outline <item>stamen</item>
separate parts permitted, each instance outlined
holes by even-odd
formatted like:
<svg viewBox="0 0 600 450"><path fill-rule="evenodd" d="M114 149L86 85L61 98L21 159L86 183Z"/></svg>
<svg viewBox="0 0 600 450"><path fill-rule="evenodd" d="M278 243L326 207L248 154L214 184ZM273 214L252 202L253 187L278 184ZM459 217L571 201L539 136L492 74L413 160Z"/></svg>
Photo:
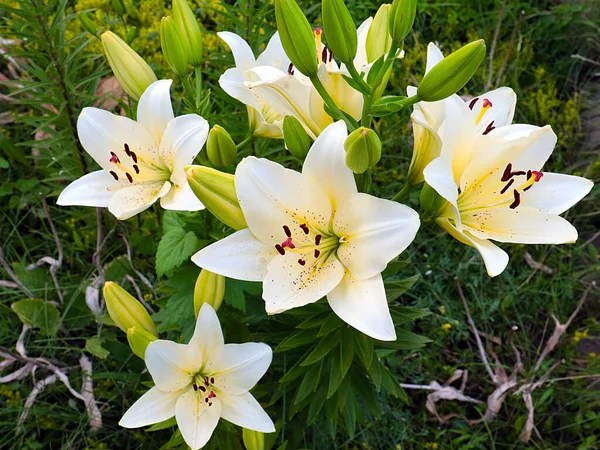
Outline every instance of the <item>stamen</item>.
<svg viewBox="0 0 600 450"><path fill-rule="evenodd" d="M129 157L131 153L129 147L127 143L125 143L124 146L125 153L126 153L128 157Z"/></svg>
<svg viewBox="0 0 600 450"><path fill-rule="evenodd" d="M319 65L323 62L323 58L321 48L321 39L322 29L320 28L315 28L313 31L315 37L316 49L317 56Z"/></svg>
<svg viewBox="0 0 600 450"><path fill-rule="evenodd" d="M193 390L196 392L198 389L198 387L194 382L193 386Z"/></svg>
<svg viewBox="0 0 600 450"><path fill-rule="evenodd" d="M314 252L314 257L317 258L319 257L320 253L321 252L317 249L315 249Z"/></svg>
<svg viewBox="0 0 600 450"><path fill-rule="evenodd" d="M288 226L284 224L283 229L285 233L288 238L291 237L291 232Z"/></svg>
<svg viewBox="0 0 600 450"><path fill-rule="evenodd" d="M483 103L483 105L476 119L476 124L478 124L488 109L492 107L492 103L486 98L484 98Z"/></svg>
<svg viewBox="0 0 600 450"><path fill-rule="evenodd" d="M204 380L205 386L209 386L209 381L207 377L204 377Z"/></svg>
<svg viewBox="0 0 600 450"><path fill-rule="evenodd" d="M214 384L214 377L211 377L210 382L212 384Z"/></svg>
<svg viewBox="0 0 600 450"><path fill-rule="evenodd" d="M532 171L533 175L535 175L535 182L539 182L541 178L542 178L544 174L542 172L538 171Z"/></svg>
<svg viewBox="0 0 600 450"><path fill-rule="evenodd" d="M138 161L137 156L133 151L130 151L130 155L134 162L135 163L137 164Z"/></svg>
<svg viewBox="0 0 600 450"><path fill-rule="evenodd" d="M508 164L505 169L503 175L501 179L502 182L505 182L512 178L512 177L522 175L526 175L526 171L517 171L513 172L511 171L512 167L512 163L508 163Z"/></svg>
<svg viewBox="0 0 600 450"><path fill-rule="evenodd" d="M300 227L303 231L305 234L309 234L309 230L307 225L306 224L302 224L301 226L300 224Z"/></svg>
<svg viewBox="0 0 600 450"><path fill-rule="evenodd" d="M298 259L297 263L298 261L298 265L299 263L302 267L303 266L306 264L306 261L302 259Z"/></svg>
<svg viewBox="0 0 600 450"><path fill-rule="evenodd" d="M322 236L319 234L315 236L315 245L319 245L321 241Z"/></svg>
<svg viewBox="0 0 600 450"><path fill-rule="evenodd" d="M323 61L327 61L328 60L327 53L327 47L323 47L322 54L321 53L321 58Z"/></svg>
<svg viewBox="0 0 600 450"><path fill-rule="evenodd" d="M489 133L493 130L495 129L494 122L493 120L487 127L485 131L484 130L483 135L487 135Z"/></svg>
<svg viewBox="0 0 600 450"><path fill-rule="evenodd" d="M209 401L209 399L207 398L205 398L205 403L208 403Z"/></svg>
<svg viewBox="0 0 600 450"><path fill-rule="evenodd" d="M199 391L206 392L206 388L204 386L200 386L197 388L201 390Z"/></svg>
<svg viewBox="0 0 600 450"><path fill-rule="evenodd" d="M211 391L208 396L209 399L217 397L216 396L216 394L212 391Z"/></svg>
<svg viewBox="0 0 600 450"><path fill-rule="evenodd" d="M483 104L483 108L488 108L493 106L491 101L489 99L485 98L484 99Z"/></svg>
<svg viewBox="0 0 600 450"><path fill-rule="evenodd" d="M504 187L500 192L500 194L504 194L510 187L514 182L514 179L510 179L509 183L504 186Z"/></svg>
<svg viewBox="0 0 600 450"><path fill-rule="evenodd" d="M289 237L283 242L282 241L281 247L284 248L289 247L290 249L294 249L295 247L295 246L292 241L292 239L293 238Z"/></svg>
<svg viewBox="0 0 600 450"><path fill-rule="evenodd" d="M113 171L109 171L109 172L117 182L118 180L119 179L117 174L115 174L117 173Z"/></svg>
<svg viewBox="0 0 600 450"><path fill-rule="evenodd" d="M133 165L134 171L135 169L136 174L139 174L140 171L138 165Z"/></svg>
<svg viewBox="0 0 600 450"><path fill-rule="evenodd" d="M110 152L111 156L111 159L110 157L109 162L114 163L120 163L120 161L118 157L114 152Z"/></svg>
<svg viewBox="0 0 600 450"><path fill-rule="evenodd" d="M126 171L126 176L129 182L132 183L133 183L133 177L127 172Z"/></svg>
<svg viewBox="0 0 600 450"><path fill-rule="evenodd" d="M282 255L285 255L285 250L283 248L280 244L276 244L275 247L278 252Z"/></svg>
<svg viewBox="0 0 600 450"><path fill-rule="evenodd" d="M294 75L294 67L293 63L290 63L288 67L287 73L289 74L287 75Z"/></svg>
<svg viewBox="0 0 600 450"><path fill-rule="evenodd" d="M334 56L334 55L331 49L329 49L329 57L328 62L331 62L333 60Z"/></svg>
<svg viewBox="0 0 600 450"><path fill-rule="evenodd" d="M514 191L513 189L514 199L514 200L509 206L510 209L514 209L518 207L520 203L520 193L515 189Z"/></svg>
<svg viewBox="0 0 600 450"><path fill-rule="evenodd" d="M475 105L479 99L479 97L477 97L472 100L471 101L469 105L469 109L473 110L473 109Z"/></svg>

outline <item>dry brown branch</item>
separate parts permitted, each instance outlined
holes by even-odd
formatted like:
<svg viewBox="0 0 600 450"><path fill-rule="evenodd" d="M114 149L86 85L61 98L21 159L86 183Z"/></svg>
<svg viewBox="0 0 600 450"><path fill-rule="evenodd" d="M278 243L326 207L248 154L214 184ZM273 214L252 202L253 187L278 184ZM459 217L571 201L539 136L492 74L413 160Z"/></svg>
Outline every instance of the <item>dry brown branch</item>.
<svg viewBox="0 0 600 450"><path fill-rule="evenodd" d="M516 26L513 29L510 39L509 43L508 48L504 56L504 59L500 68L497 73L495 85L497 86L501 84L503 75L505 71L509 61L512 50L514 46L517 35L519 33L524 16L524 11L520 11Z"/></svg>
<svg viewBox="0 0 600 450"><path fill-rule="evenodd" d="M525 260L529 267L537 271L540 271L551 275L555 273L556 269L551 268L537 261L535 261L529 252L525 252L524 257Z"/></svg>
<svg viewBox="0 0 600 450"><path fill-rule="evenodd" d="M86 355L83 355L80 359L80 364L82 371L82 384L81 393L84 399L84 401L89 420L90 430L96 431L102 428L102 418L101 413L96 403L93 391L92 372L92 363Z"/></svg>
<svg viewBox="0 0 600 450"><path fill-rule="evenodd" d="M154 313L154 311L152 307L146 302L142 294L140 289L135 280L131 275L127 274L126 277L129 282L133 285L134 289L136 292L138 299L150 313Z"/></svg>
<svg viewBox="0 0 600 450"><path fill-rule="evenodd" d="M12 281L4 280L0 280L0 287L5 287L13 289L17 289L21 287L16 283Z"/></svg>
<svg viewBox="0 0 600 450"><path fill-rule="evenodd" d="M488 72L488 78L485 86L484 91L485 92L489 91L492 83L493 71L493 65L497 43L503 19L507 2L507 0L503 0L501 6L490 49L489 57Z"/></svg>
<svg viewBox="0 0 600 450"><path fill-rule="evenodd" d="M24 378L30 374L34 370L35 365L31 364L26 364L13 372L3 377L0 377L0 384L3 384L11 382L20 380ZM10 361L11 364L15 362L14 360Z"/></svg>
<svg viewBox="0 0 600 450"><path fill-rule="evenodd" d="M39 394L43 392L46 386L56 383L57 379L57 375L50 375L44 379L37 382L28 396L26 400L24 405L23 410L17 424L17 432L22 432L22 426L26 419L30 411L30 410Z"/></svg>
<svg viewBox="0 0 600 450"><path fill-rule="evenodd" d="M151 282L139 271L135 267L133 262L132 251L131 246L125 234L121 233L120 235L124 242L126 246L127 252L127 257L130 263L131 268L134 272L146 286L150 289L156 299L157 295L158 296Z"/></svg>

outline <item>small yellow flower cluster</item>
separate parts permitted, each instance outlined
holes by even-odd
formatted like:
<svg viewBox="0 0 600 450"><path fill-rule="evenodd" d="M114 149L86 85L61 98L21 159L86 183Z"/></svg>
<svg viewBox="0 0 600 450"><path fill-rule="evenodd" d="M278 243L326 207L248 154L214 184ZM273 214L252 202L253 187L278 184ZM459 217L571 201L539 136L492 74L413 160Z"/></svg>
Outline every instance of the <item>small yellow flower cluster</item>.
<svg viewBox="0 0 600 450"><path fill-rule="evenodd" d="M588 334L588 330L581 331L577 330L576 330L573 338L574 342L578 342L582 339L583 339L587 338Z"/></svg>
<svg viewBox="0 0 600 450"><path fill-rule="evenodd" d="M444 332L449 332L451 330L452 326L450 323L444 323L442 326L442 330L446 331Z"/></svg>
<svg viewBox="0 0 600 450"><path fill-rule="evenodd" d="M427 442L425 445L426 448L429 449L434 450L438 450L439 448L439 444L436 442Z"/></svg>

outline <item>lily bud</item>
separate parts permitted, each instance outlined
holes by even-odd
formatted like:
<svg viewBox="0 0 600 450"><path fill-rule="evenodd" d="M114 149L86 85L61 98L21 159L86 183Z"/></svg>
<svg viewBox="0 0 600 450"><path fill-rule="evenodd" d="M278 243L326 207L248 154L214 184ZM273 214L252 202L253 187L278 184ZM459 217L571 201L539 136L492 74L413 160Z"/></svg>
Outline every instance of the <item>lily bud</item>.
<svg viewBox="0 0 600 450"><path fill-rule="evenodd" d="M357 52L357 36L355 24L350 13L343 0L322 0L322 14L323 26L328 47L339 60L347 65L352 64Z"/></svg>
<svg viewBox="0 0 600 450"><path fill-rule="evenodd" d="M188 54L188 61L193 66L199 66L202 61L202 36L200 28L193 12L186 0L173 0L172 4L174 20L186 51Z"/></svg>
<svg viewBox="0 0 600 450"><path fill-rule="evenodd" d="M157 337L158 333L150 316L142 304L116 283L110 281L105 283L103 290L103 294L106 301L106 305L109 315L120 329L126 333L129 328L138 327Z"/></svg>
<svg viewBox="0 0 600 450"><path fill-rule="evenodd" d="M149 85L158 80L156 76L150 67L134 50L115 34L110 31L106 31L101 35L104 51L110 66L115 76L126 93L135 99L138 100Z"/></svg>
<svg viewBox="0 0 600 450"><path fill-rule="evenodd" d="M175 73L181 77L185 75L188 71L188 53L174 21L171 17L163 17L160 26L160 37L162 53L164 58Z"/></svg>
<svg viewBox="0 0 600 450"><path fill-rule="evenodd" d="M317 53L322 49L317 49L314 35L309 23L301 9L294 0L275 0L275 8L277 27L282 45L287 55L294 66L303 74L309 77L316 77L318 72Z"/></svg>
<svg viewBox="0 0 600 450"><path fill-rule="evenodd" d="M364 173L367 169L377 164L380 159L382 144L377 134L372 129L361 127L352 132L347 138L344 144L346 152L346 165L355 173L360 174Z"/></svg>
<svg viewBox="0 0 600 450"><path fill-rule="evenodd" d="M437 218L441 213L445 206L447 201L441 196L431 187L425 182L420 194L420 201L421 217L425 220L431 220Z"/></svg>
<svg viewBox="0 0 600 450"><path fill-rule="evenodd" d="M187 166L185 170L190 187L199 200L203 203L208 210L223 223L237 230L248 228L236 194L234 180L234 176L214 169L202 166Z"/></svg>
<svg viewBox="0 0 600 450"><path fill-rule="evenodd" d="M95 26L90 18L88 14L80 12L79 14L78 12L78 17L82 27L92 35L97 38L98 38L97 31Z"/></svg>
<svg viewBox="0 0 600 450"><path fill-rule="evenodd" d="M409 33L413 26L416 14L417 0L394 0L389 13L389 23L388 21L389 32L393 41L400 43Z"/></svg>
<svg viewBox="0 0 600 450"><path fill-rule="evenodd" d="M211 164L218 167L224 167L235 163L237 152L236 144L234 142L227 131L219 125L215 125L209 132L207 143L207 155Z"/></svg>
<svg viewBox="0 0 600 450"><path fill-rule="evenodd" d="M283 132L285 144L289 152L295 157L301 160L304 160L311 146L311 140L304 128L296 118L292 116L285 116L283 123Z"/></svg>
<svg viewBox="0 0 600 450"><path fill-rule="evenodd" d="M195 284L194 293L194 306L195 316L198 317L200 309L205 302L211 305L216 312L218 310L223 300L225 292L225 277L202 268Z"/></svg>
<svg viewBox="0 0 600 450"><path fill-rule="evenodd" d="M243 441L244 445L247 450L265 450L264 437L264 433L257 431L247 429L243 427Z"/></svg>
<svg viewBox="0 0 600 450"><path fill-rule="evenodd" d="M124 16L126 12L124 3L120 0L111 0L111 3L114 9L118 16L122 17Z"/></svg>
<svg viewBox="0 0 600 450"><path fill-rule="evenodd" d="M145 352L147 347L150 342L157 340L157 337L153 335L144 329L136 326L127 329L127 339L131 349L135 355L139 356L140 358L145 359Z"/></svg>
<svg viewBox="0 0 600 450"><path fill-rule="evenodd" d="M417 94L422 101L432 102L441 100L452 95L462 88L470 79L478 68L484 58L486 50L486 46L484 41L480 39L464 46L460 49L454 52L434 66L424 77L417 90Z"/></svg>
<svg viewBox="0 0 600 450"><path fill-rule="evenodd" d="M368 32L366 42L366 49L367 59L370 64L382 56L388 53L391 47L391 38L388 25L391 6L391 4L382 4L374 17Z"/></svg>

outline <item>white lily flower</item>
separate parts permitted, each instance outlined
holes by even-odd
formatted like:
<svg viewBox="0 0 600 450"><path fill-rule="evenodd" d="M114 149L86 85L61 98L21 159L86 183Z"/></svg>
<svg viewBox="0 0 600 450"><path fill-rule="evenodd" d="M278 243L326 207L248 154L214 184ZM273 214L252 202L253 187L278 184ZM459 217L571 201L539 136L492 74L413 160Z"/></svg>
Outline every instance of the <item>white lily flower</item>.
<svg viewBox="0 0 600 450"><path fill-rule="evenodd" d="M160 80L151 84L142 95L138 105L136 121L93 107L84 108L79 117L77 125L79 138L83 147L103 169L85 175L72 183L63 190L57 201L60 206L71 205L105 207L120 220L129 218L148 208L159 198L162 208L189 211L201 210L205 208L189 188L184 168L192 162L203 146L207 138L209 126L206 120L195 114L174 117L169 91L172 80Z"/></svg>
<svg viewBox="0 0 600 450"><path fill-rule="evenodd" d="M440 102L418 104L422 115L413 120L416 126L422 126L430 136L436 136L439 141L439 156L433 159L423 171L424 181L449 202L436 222L457 240L478 250L482 256L489 276L498 276L508 265L509 255L490 241L530 244L559 244L576 242L577 230L559 215L581 200L592 189L593 183L583 177L541 172L543 166L553 151L557 138L550 126L540 127L523 124L511 124L517 98L510 88L501 88L465 102L456 94ZM442 58L438 49L430 43L428 55L428 68Z"/></svg>
<svg viewBox="0 0 600 450"><path fill-rule="evenodd" d="M306 158L302 174L265 159L247 157L238 165L235 176L235 187L248 227L199 251L191 258L196 264L212 272L236 279L263 282L263 296L268 314L273 314L315 302L325 295L334 312L351 326L376 339L395 340L396 334L388 307L381 273L389 262L403 251L414 239L420 223L418 214L405 205L358 192L352 172L346 167L344 145L348 130L344 122L338 121L325 129L313 144Z"/></svg>
<svg viewBox="0 0 600 450"><path fill-rule="evenodd" d="M165 340L157 340L150 343L145 351L145 361L155 385L132 405L118 423L125 428L137 428L161 422L175 416L182 435L186 443L193 450L203 447L209 440L220 418L245 428L266 433L276 431L273 422L253 396L248 392L266 372L272 360L272 350L264 343L225 344L217 315L210 305L204 304L199 313L194 333L188 345Z"/></svg>

